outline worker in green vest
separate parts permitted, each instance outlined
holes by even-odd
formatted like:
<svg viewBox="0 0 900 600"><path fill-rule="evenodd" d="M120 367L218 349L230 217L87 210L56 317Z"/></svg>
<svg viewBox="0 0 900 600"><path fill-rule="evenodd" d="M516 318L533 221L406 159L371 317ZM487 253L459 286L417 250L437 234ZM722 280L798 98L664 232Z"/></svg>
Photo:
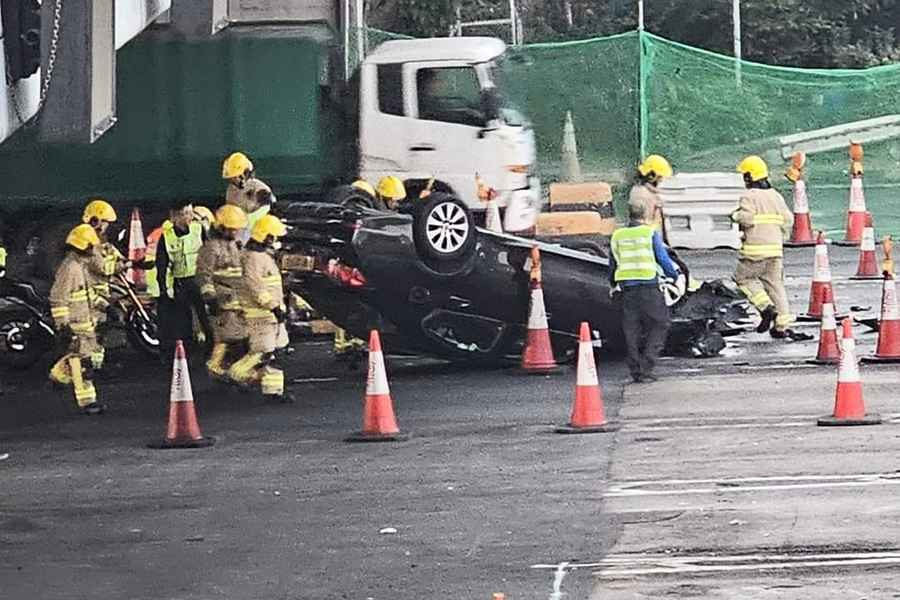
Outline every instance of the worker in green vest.
<svg viewBox="0 0 900 600"><path fill-rule="evenodd" d="M162 235L157 248L155 264L157 270L156 277L160 292L158 307L160 350L163 364L168 364L172 359L176 339L186 343L193 339L192 309L206 316L205 305L196 279L198 255L204 240L203 226L195 219L192 202L180 200L173 203L170 209L169 219L162 224Z"/></svg>
<svg viewBox="0 0 900 600"><path fill-rule="evenodd" d="M653 207L645 203L629 204L629 227L616 229L611 240L610 275L611 295L620 295L622 304L622 323L626 346L626 362L634 382L656 381L653 371L657 359L664 346L670 324L670 316L658 278L660 271L677 282L682 293L686 284L686 279L669 255L659 232L651 225L653 217Z"/></svg>

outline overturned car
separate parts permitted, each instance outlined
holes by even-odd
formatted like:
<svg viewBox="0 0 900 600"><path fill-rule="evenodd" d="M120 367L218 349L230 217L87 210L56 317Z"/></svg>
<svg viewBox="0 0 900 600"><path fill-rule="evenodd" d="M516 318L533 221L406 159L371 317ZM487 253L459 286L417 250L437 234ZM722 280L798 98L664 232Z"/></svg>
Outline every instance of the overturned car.
<svg viewBox="0 0 900 600"><path fill-rule="evenodd" d="M544 295L553 349L561 361L575 349L580 321L587 321L602 345L615 351L623 348L620 295L610 299L609 262L602 252L588 252L478 228L468 207L450 194L436 192L395 212L373 206L369 197L349 193L326 202L298 202L290 205L280 214L290 228L284 240L283 269L289 272L288 285L328 318L358 337L366 338L369 329L378 328L390 353L430 355L451 360L493 362L520 354L528 315L530 252L534 245L541 250ZM682 297L669 296L674 321L669 337L669 352L697 356L713 356L724 348L723 336L742 331L732 325L746 316L742 298L725 284L713 281Z"/></svg>

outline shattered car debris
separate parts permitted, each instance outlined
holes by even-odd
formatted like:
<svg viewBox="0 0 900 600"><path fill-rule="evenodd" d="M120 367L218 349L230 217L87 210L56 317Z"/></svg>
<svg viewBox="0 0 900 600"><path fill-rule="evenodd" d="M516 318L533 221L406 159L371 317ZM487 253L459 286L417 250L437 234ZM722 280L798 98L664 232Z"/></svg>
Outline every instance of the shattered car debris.
<svg viewBox="0 0 900 600"><path fill-rule="evenodd" d="M611 300L607 258L552 244L476 228L470 210L451 194L437 193L395 212L372 207L370 198L346 193L340 202L299 202L289 205L282 216L290 228L284 242L283 268L289 272L288 285L327 317L356 336L366 338L371 327L380 329L386 347L396 354L423 354L453 360L490 362L519 354L523 343L528 312L530 251L533 246L540 247L545 301L552 343L558 356L564 357L575 349L580 321L587 321L603 345L617 351L623 347L620 294ZM714 356L724 347L723 336L741 332L733 323L747 316L741 294L723 282L711 282L679 299L672 307L672 326L668 341L668 352L690 356Z"/></svg>

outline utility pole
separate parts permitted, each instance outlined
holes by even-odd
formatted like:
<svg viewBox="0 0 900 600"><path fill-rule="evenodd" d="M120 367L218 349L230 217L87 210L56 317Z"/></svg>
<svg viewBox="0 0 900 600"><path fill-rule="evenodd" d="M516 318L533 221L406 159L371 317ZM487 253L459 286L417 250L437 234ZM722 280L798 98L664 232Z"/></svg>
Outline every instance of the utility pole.
<svg viewBox="0 0 900 600"><path fill-rule="evenodd" d="M644 29L644 0L638 0L638 31L643 33Z"/></svg>
<svg viewBox="0 0 900 600"><path fill-rule="evenodd" d="M742 52L741 31L741 23L740 0L733 0L733 31L734 53L736 61L735 66L735 74L737 86L741 87L742 80L741 69Z"/></svg>

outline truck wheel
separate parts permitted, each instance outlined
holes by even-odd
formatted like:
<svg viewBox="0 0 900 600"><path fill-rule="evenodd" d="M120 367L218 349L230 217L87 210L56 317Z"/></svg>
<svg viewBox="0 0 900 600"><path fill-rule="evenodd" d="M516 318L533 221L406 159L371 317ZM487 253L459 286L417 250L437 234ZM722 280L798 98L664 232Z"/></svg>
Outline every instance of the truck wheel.
<svg viewBox="0 0 900 600"><path fill-rule="evenodd" d="M420 253L427 262L439 262L454 261L466 257L472 250L475 244L476 232L471 210L459 199L446 193L433 193L415 214L413 226L416 244Z"/></svg>

